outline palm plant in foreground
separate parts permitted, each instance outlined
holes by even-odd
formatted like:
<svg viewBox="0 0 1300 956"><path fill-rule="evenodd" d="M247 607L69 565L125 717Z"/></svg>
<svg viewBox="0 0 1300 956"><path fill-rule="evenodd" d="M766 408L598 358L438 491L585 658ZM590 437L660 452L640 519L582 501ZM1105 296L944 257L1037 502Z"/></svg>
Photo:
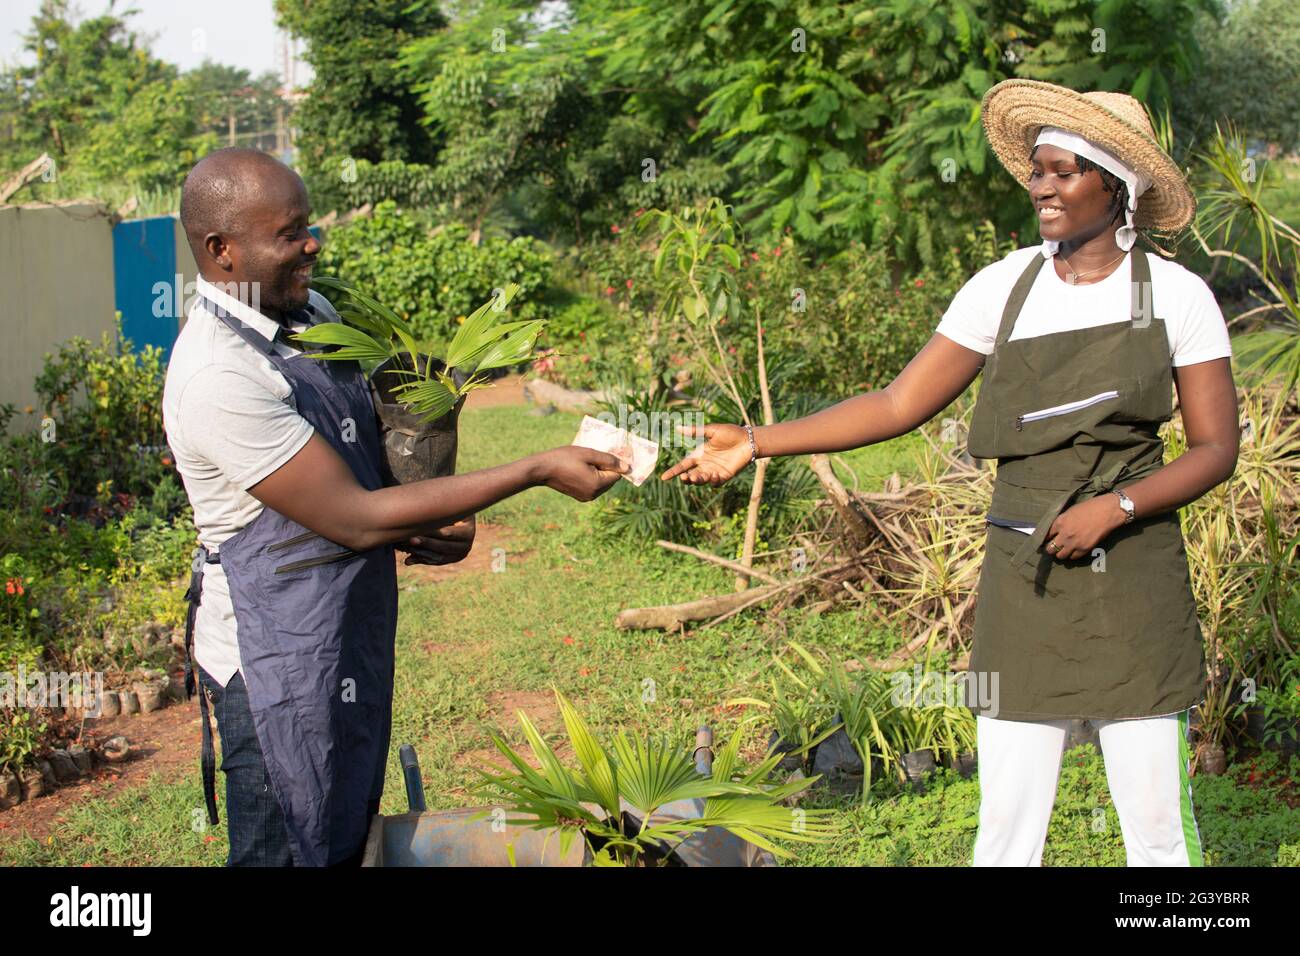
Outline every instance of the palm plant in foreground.
<svg viewBox="0 0 1300 956"><path fill-rule="evenodd" d="M503 793L508 808L529 817L506 820L510 824L558 830L562 855L580 833L587 842L594 866L666 865L672 850L690 836L715 826L783 858L792 855L773 841L822 842L836 831L828 810L789 809L782 802L813 782L805 779L777 785L768 780L781 755L772 754L746 772L738 768L743 724L716 756L710 777L699 774L690 751L659 740L633 740L621 729L608 750L600 744L570 702L556 689L556 697L579 769L566 768L522 710L517 716L539 768L535 769L495 732L489 732L495 745L516 769L503 772L478 769L485 781L478 787ZM654 819L656 812L680 801L704 801L699 816ZM639 821L625 810L625 806L639 815Z"/></svg>

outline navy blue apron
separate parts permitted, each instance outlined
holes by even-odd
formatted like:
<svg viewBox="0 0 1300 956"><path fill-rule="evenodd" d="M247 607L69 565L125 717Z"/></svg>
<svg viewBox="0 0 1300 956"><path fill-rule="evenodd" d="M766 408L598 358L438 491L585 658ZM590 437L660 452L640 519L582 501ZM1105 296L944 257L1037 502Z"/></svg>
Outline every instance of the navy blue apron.
<svg viewBox="0 0 1300 956"><path fill-rule="evenodd" d="M193 565L186 645L190 645L204 562L219 561L229 579L241 664L254 724L276 799L284 814L295 866L326 866L350 859L362 849L371 817L378 811L390 738L397 607L395 554L391 544L359 553L332 542L266 506L253 521L221 544L218 556L200 548ZM204 305L280 371L293 390L298 411L335 450L367 491L382 488L380 437L367 381L357 363L280 356L267 339L206 299ZM203 780L209 820L216 824L214 755L205 697L200 695L203 723ZM194 693L193 663L187 653L186 691Z"/></svg>

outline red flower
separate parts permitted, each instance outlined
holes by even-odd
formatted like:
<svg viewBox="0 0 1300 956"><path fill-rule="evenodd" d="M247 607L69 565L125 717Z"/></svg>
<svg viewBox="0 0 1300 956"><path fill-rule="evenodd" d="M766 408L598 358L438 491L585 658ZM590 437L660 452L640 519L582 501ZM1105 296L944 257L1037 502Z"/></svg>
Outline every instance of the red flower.
<svg viewBox="0 0 1300 956"><path fill-rule="evenodd" d="M585 331L581 331L577 334L579 334L579 338L585 340Z"/></svg>
<svg viewBox="0 0 1300 956"><path fill-rule="evenodd" d="M630 291L633 287L633 280L629 278L626 281L626 286Z"/></svg>
<svg viewBox="0 0 1300 956"><path fill-rule="evenodd" d="M562 642L566 645L574 645L574 640L570 635L566 635L562 638Z"/></svg>
<svg viewBox="0 0 1300 956"><path fill-rule="evenodd" d="M613 224L610 228L612 233L619 233L620 229L617 224Z"/></svg>
<svg viewBox="0 0 1300 956"><path fill-rule="evenodd" d="M616 290L611 286L607 286L603 292L608 296L612 296Z"/></svg>
<svg viewBox="0 0 1300 956"><path fill-rule="evenodd" d="M924 285L924 280L919 278L914 281L915 287L919 288Z"/></svg>
<svg viewBox="0 0 1300 956"><path fill-rule="evenodd" d="M782 253L782 249L778 247L773 250L774 257L779 257Z"/></svg>
<svg viewBox="0 0 1300 956"><path fill-rule="evenodd" d="M6 580L6 593L13 595L24 595L24 588L21 579L15 578Z"/></svg>
<svg viewBox="0 0 1300 956"><path fill-rule="evenodd" d="M589 676L590 672L590 668L584 666L579 669L579 675L584 677Z"/></svg>
<svg viewBox="0 0 1300 956"><path fill-rule="evenodd" d="M750 256L753 261L758 261L760 257L757 252L750 252Z"/></svg>
<svg viewBox="0 0 1300 956"><path fill-rule="evenodd" d="M635 215L639 217L641 215L645 212L644 208L638 208L640 209L636 210Z"/></svg>

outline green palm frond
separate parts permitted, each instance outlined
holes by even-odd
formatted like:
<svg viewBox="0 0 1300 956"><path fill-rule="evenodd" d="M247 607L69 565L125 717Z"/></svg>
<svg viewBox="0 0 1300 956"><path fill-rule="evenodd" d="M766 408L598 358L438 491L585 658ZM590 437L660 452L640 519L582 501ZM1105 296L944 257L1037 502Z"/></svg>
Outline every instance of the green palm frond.
<svg viewBox="0 0 1300 956"><path fill-rule="evenodd" d="M771 756L745 772L739 769L739 750L744 731L738 729L718 753L711 778L697 773L691 751L659 739L634 739L620 729L606 750L568 700L556 689L561 714L580 769L566 769L524 713L517 715L538 769L514 751L495 733L490 734L495 744L510 761L515 771L491 772L480 768L484 787L494 788L513 812L524 816L508 821L539 829L558 829L562 834L578 827L586 834L595 865L629 865L646 858L648 848L664 853L693 834L718 826L779 856L790 855L773 841L820 842L836 830L828 810L795 810L782 805L782 801L807 787L811 781L768 782L777 759ZM671 820L655 816L666 806L694 800L704 800L703 816ZM641 820L639 827L623 810L624 805Z"/></svg>
<svg viewBox="0 0 1300 956"><path fill-rule="evenodd" d="M527 362L546 323L540 319L501 323L498 318L520 288L511 282L499 294L478 308L460 327L439 367L434 369L435 358L422 356L410 324L388 306L332 276L318 276L313 284L340 294L341 301L336 310L343 322L319 324L294 337L305 345L340 346L330 351L315 351L304 354L324 360L356 360L368 370L405 352L410 360L408 368L393 368L388 373L407 380L391 390L398 401L427 423L446 415L466 392L490 385L479 373ZM465 382L458 386L451 373L454 368L465 374Z"/></svg>
<svg viewBox="0 0 1300 956"><path fill-rule="evenodd" d="M332 351L304 353L314 358L329 360L353 360L365 362L384 361L392 352L373 337L358 329L341 323L328 322L314 326L292 337L299 342L317 346L336 345L341 347Z"/></svg>

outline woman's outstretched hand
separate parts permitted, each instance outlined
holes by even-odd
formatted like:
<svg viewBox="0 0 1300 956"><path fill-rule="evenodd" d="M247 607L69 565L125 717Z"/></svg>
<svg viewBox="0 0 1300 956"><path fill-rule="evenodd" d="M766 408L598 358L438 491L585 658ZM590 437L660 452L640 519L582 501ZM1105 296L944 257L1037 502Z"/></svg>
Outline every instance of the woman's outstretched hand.
<svg viewBox="0 0 1300 956"><path fill-rule="evenodd" d="M680 426L679 430L684 436L706 438L706 443L698 446L688 455L661 475L661 480L668 480L679 476L682 481L693 484L707 484L717 487L727 481L749 464L752 451L746 431L743 427L732 424L709 424L702 426Z"/></svg>

